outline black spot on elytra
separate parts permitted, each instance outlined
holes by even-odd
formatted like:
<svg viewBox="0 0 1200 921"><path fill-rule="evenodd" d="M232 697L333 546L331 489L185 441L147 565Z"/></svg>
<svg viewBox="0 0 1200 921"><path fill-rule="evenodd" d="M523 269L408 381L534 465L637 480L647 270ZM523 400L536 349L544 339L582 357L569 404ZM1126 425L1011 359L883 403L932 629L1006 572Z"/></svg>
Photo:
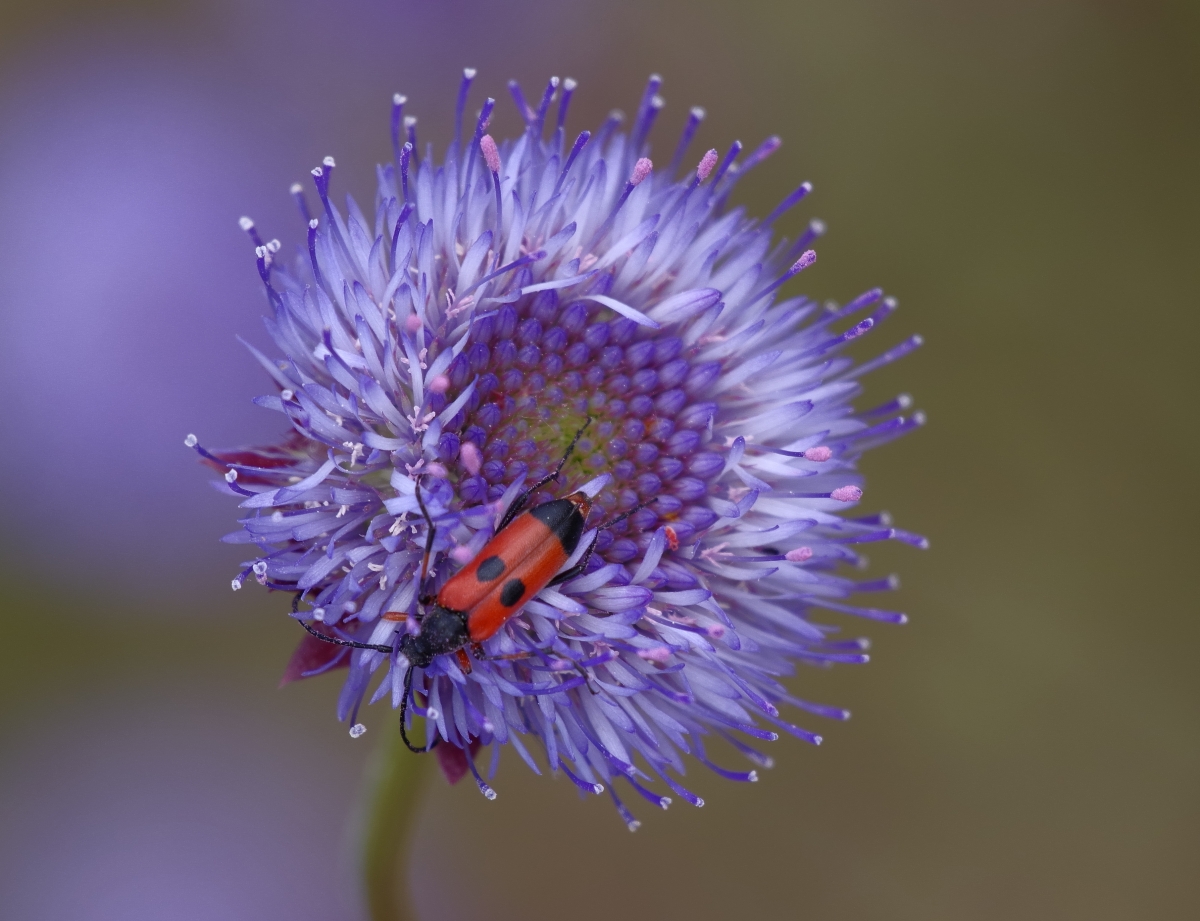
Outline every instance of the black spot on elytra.
<svg viewBox="0 0 1200 921"><path fill-rule="evenodd" d="M575 505L566 499L558 499L539 505L530 511L531 516L545 524L559 540L566 555L570 556L577 547L584 528L584 520Z"/></svg>
<svg viewBox="0 0 1200 921"><path fill-rule="evenodd" d="M504 573L505 569L504 563L498 556L492 555L483 560L476 569L476 576L479 582L489 582L494 580Z"/></svg>
<svg viewBox="0 0 1200 921"><path fill-rule="evenodd" d="M501 604L506 607L512 607L522 598L526 590L525 584L517 577L506 582L502 589L500 597Z"/></svg>

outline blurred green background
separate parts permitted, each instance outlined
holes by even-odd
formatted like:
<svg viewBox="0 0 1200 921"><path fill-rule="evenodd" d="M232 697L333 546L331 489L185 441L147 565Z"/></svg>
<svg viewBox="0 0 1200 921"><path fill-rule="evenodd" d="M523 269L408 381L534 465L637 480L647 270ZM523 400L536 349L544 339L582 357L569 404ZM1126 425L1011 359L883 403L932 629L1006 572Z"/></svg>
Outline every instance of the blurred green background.
<svg viewBox="0 0 1200 921"><path fill-rule="evenodd" d="M651 815L632 837L609 809L505 756L495 803L430 773L410 876L421 918L1171 919L1196 917L1200 852L1200 692L1196 588L1200 237L1200 8L1184 2L759 2L365 2L49 2L0 6L0 133L5 391L23 411L6 415L0 664L0 888L4 918L354 918L356 905L344 844L366 753L391 726L379 713L360 743L332 718L338 678L274 688L296 637L279 598L227 589L240 554L216 541L236 517L181 445L199 415L209 444L259 441L275 431L247 403L264 386L233 334L258 335L263 299L237 216L246 211L289 245L301 236L285 188L331 152L348 187L369 196L375 162L387 158L389 94L403 90L440 151L462 65L481 68L476 92L499 98L498 135L516 128L503 81L540 86L551 72L580 80L571 127L593 127L613 105L632 110L648 73L663 73L667 105L653 140L667 154L691 104L709 110L696 150L781 134L784 148L740 187L740 202L762 215L803 178L817 191L782 224L791 237L814 215L830 225L805 289L840 301L878 283L901 300L902 312L861 345L864 356L920 331L927 347L869 379L865 406L910 391L931 424L867 458L866 509L887 507L900 525L930 535L932 550L880 546L872 570L902 574L907 627L871 626L872 664L798 677L809 696L854 710L818 750L784 738L760 784L745 787L693 772L707 807ZM112 345L82 343L80 356L112 355L77 381L60 347L86 335L70 310L134 303L154 270L167 280L146 314L119 314ZM72 275L104 237L130 253L130 270L97 296L90 271L44 303L36 292ZM137 254L190 228L201 236L163 257ZM213 144L214 160L195 160L190 130Z"/></svg>

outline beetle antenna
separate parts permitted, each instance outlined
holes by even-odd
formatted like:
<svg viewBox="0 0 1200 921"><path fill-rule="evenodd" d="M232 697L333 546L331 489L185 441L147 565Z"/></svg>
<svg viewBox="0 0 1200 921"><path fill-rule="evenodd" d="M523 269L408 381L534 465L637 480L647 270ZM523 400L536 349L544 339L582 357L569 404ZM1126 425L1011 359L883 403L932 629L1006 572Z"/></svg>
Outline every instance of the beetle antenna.
<svg viewBox="0 0 1200 921"><path fill-rule="evenodd" d="M435 538L435 530L433 521L422 499L420 487L422 475L418 475L414 490L418 505L427 524L427 537L423 557L419 585L423 586L428 574L428 566L432 551Z"/></svg>
<svg viewBox="0 0 1200 921"><path fill-rule="evenodd" d="M320 633L303 620L298 620L301 626L312 636L324 642L335 645L352 648L365 649L391 654L394 650L393 646L378 644L372 644L346 640Z"/></svg>
<svg viewBox="0 0 1200 921"><path fill-rule="evenodd" d="M439 743L440 737L435 736L434 741L420 748L414 746L408 738L405 726L410 696L413 694L412 688L414 668L410 665L409 669L405 677L404 694L401 707L400 722L400 733L405 744L413 753L421 754L429 751Z"/></svg>
<svg viewBox="0 0 1200 921"><path fill-rule="evenodd" d="M542 478L516 498L509 506L495 531L496 535L507 526L518 514L535 492L551 482L556 481L584 432L594 420L589 414L585 422L575 434L562 457L553 471Z"/></svg>

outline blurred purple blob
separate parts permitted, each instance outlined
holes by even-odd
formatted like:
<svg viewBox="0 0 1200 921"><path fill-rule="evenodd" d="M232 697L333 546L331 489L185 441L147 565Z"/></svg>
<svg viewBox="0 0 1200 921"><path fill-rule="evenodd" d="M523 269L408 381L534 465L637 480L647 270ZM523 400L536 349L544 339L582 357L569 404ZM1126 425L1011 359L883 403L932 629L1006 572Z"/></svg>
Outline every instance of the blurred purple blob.
<svg viewBox="0 0 1200 921"><path fill-rule="evenodd" d="M9 127L0 141L0 209L0 273L6 288L0 328L6 354L0 365L0 384L7 393L3 463L3 504L12 542L58 582L91 583L99 573L128 584L160 587L180 565L212 558L212 535L221 528L217 499L175 485L188 480L194 463L179 447L192 428L236 439L258 421L248 399L260 386L232 331L254 334L256 301L235 219L260 181L245 153L247 112L183 67L147 55L110 55L71 60L69 69L52 62L0 102L0 116Z"/></svg>

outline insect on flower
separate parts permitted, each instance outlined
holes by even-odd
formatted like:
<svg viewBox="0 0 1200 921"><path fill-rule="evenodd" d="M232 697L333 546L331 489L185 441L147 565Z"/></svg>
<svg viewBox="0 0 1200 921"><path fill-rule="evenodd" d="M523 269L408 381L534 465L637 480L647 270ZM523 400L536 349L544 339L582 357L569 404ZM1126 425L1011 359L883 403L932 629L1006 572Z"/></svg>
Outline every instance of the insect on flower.
<svg viewBox="0 0 1200 921"><path fill-rule="evenodd" d="M253 550L232 583L293 594L292 616L307 628L286 669L285 682L346 668L336 711L357 738L362 708L389 697L408 738L410 717L425 719L417 750L432 747L451 781L470 773L488 798L495 795L474 760L490 749L489 779L506 747L536 772L565 776L586 794L608 793L629 828L638 826L618 787L665 809L672 795L702 805L681 778L696 760L723 778L754 782L757 772L723 767L723 757L743 757L756 769L772 762L756 745L787 733L816 745L822 736L788 718L785 709L840 721L847 711L808 700L783 682L805 667L865 662L867 643L825 615L899 623L905 615L849 597L896 588L895 578L857 579L863 545L888 539L924 546L923 537L892 527L886 513L846 514L862 497L859 456L923 423L905 395L864 410L855 406L863 374L905 356L921 343L915 335L858 364L844 348L894 313L898 304L876 287L840 306L784 293L784 285L813 266L823 225L814 219L793 242L775 238L774 224L812 192L803 182L762 220L730 202L738 181L780 147L774 136L744 155L740 141L690 160L688 150L705 112L691 109L670 160L651 161L650 135L663 103L653 76L627 128L616 112L595 132L565 133L575 81L552 78L538 101L508 85L524 128L512 141L491 138L495 99L485 99L470 130L462 130L474 72L466 70L458 97L455 132L443 159L420 147L406 97L392 99L393 161L380 167L373 209L334 200L332 157L311 171L320 204L291 187L307 231L290 252L244 218L267 299L274 356L250 349L275 385L255 402L278 415L288 434L264 447L208 451L191 435L185 441L222 474L215 485L240 501L240 529L224 538ZM563 485L549 502L536 496L554 481Z"/></svg>
<svg viewBox="0 0 1200 921"><path fill-rule="evenodd" d="M555 469L514 499L499 522L494 535L471 562L454 574L435 596L422 595L421 604L432 609L419 618L420 633L403 635L398 645L399 654L408 664L399 727L406 746L415 753L425 753L438 741L417 748L408 738L405 726L414 668L428 668L437 656L455 654L462 670L469 675L472 669L464 648L469 647L478 660L488 659L481 646L544 588L565 583L585 572L602 533L654 501L648 500L598 526L580 561L563 570L578 547L593 503L586 493L578 490L563 498L545 502L521 512L535 492L557 479L584 431L593 420L589 417L583 428L578 431ZM322 634L301 620L305 629L319 641L348 648L368 649L390 654L398 651L395 645L359 643ZM428 528L420 578L424 584L437 530L422 500L418 480L415 494ZM402 612L385 612L382 620L403 623L409 618ZM533 653L520 653L490 658L515 660L529 657ZM563 660L586 676L584 665Z"/></svg>

